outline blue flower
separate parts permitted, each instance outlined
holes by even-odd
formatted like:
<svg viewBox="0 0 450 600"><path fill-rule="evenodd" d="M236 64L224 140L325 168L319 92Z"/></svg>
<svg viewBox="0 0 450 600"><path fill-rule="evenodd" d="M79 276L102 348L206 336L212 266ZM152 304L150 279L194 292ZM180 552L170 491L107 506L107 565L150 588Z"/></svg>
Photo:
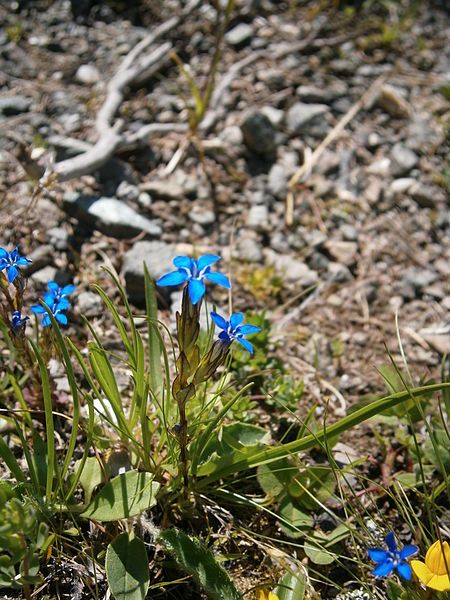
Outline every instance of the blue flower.
<svg viewBox="0 0 450 600"><path fill-rule="evenodd" d="M42 321L42 326L47 327L51 325L51 320L49 315L44 307L40 305L31 305L31 311L35 314L40 315L40 314L44 315ZM63 325L68 325L68 318L57 305L52 305L54 306L49 307L56 320Z"/></svg>
<svg viewBox="0 0 450 600"><path fill-rule="evenodd" d="M395 539L393 532L389 532L386 537L387 550L379 548L368 549L369 558L378 564L372 572L373 576L384 577L389 575L395 570L404 579L408 581L412 579L412 569L406 560L418 551L418 547L414 545L405 545L402 550L398 552Z"/></svg>
<svg viewBox="0 0 450 600"><path fill-rule="evenodd" d="M66 310L70 307L70 303L67 297L72 294L76 290L76 286L72 284L61 287L54 281L50 281L47 285L49 291L44 294L43 300L50 308L56 305L59 310Z"/></svg>
<svg viewBox="0 0 450 600"><path fill-rule="evenodd" d="M19 273L18 267L27 265L27 264L32 262L31 260L25 257L21 257L19 254L18 247L16 247L11 253L6 250L0 247L0 271L6 270L7 276L9 283L13 283Z"/></svg>
<svg viewBox="0 0 450 600"><path fill-rule="evenodd" d="M198 260L183 256L178 256L174 258L173 263L177 270L164 275L156 281L157 285L162 286L175 286L188 282L188 293L193 305L197 304L202 298L205 293L205 288L204 279L229 289L231 286L229 279L223 274L219 272L211 272L211 265L220 260L221 256L211 255L203 255Z"/></svg>
<svg viewBox="0 0 450 600"><path fill-rule="evenodd" d="M11 323L12 329L14 333L18 333L21 331L25 328L26 322L29 318L30 317L26 316L22 318L21 313L19 310L12 312L11 321Z"/></svg>
<svg viewBox="0 0 450 600"><path fill-rule="evenodd" d="M250 324L243 324L244 317L243 313L233 313L228 321L217 313L211 311L211 317L214 323L222 330L219 335L219 339L224 341L230 343L234 340L238 341L247 351L253 354L254 349L251 343L247 340L245 340L243 336L253 334L261 331L261 328Z"/></svg>

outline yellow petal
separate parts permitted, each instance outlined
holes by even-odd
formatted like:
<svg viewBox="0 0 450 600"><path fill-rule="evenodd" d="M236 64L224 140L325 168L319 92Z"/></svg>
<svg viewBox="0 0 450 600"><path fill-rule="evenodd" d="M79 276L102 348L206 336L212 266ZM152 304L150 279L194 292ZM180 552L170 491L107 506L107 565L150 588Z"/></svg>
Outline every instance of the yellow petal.
<svg viewBox="0 0 450 600"><path fill-rule="evenodd" d="M435 575L424 562L417 560L410 560L410 564L414 573L420 581L426 585L428 585L428 583Z"/></svg>
<svg viewBox="0 0 450 600"><path fill-rule="evenodd" d="M278 596L272 592L270 592L268 598L268 600L279 600Z"/></svg>
<svg viewBox="0 0 450 600"><path fill-rule="evenodd" d="M267 596L264 590L260 590L259 593L259 600L268 600Z"/></svg>
<svg viewBox="0 0 450 600"><path fill-rule="evenodd" d="M426 554L425 563L434 574L439 576L443 575L447 576L450 569L450 545L446 542L442 543L438 540L430 547Z"/></svg>
<svg viewBox="0 0 450 600"><path fill-rule="evenodd" d="M448 574L442 575L434 575L430 581L428 582L427 587L431 588L438 591L450 591L450 578Z"/></svg>

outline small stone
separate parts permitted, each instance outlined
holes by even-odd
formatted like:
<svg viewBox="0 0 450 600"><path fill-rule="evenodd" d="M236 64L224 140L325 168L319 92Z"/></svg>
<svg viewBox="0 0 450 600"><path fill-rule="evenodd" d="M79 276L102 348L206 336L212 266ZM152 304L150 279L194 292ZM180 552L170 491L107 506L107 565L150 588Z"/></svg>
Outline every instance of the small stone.
<svg viewBox="0 0 450 600"><path fill-rule="evenodd" d="M297 102L288 110L286 119L288 131L292 134L297 134L306 129L309 125L323 117L328 110L327 106L323 104L308 104L300 102Z"/></svg>
<svg viewBox="0 0 450 600"><path fill-rule="evenodd" d="M178 200L183 197L184 193L183 187L177 182L172 179L168 179L166 180L153 180L142 183L139 187L140 190L150 193L154 198L171 199L176 199Z"/></svg>
<svg viewBox="0 0 450 600"><path fill-rule="evenodd" d="M189 214L189 218L194 222L198 224L203 226L207 226L211 225L215 223L216 219L214 211L210 210L203 209L200 207L195 207Z"/></svg>
<svg viewBox="0 0 450 600"><path fill-rule="evenodd" d="M228 144L233 147L240 146L243 141L243 134L240 127L234 125L232 126L226 127L220 132L219 137L224 143Z"/></svg>
<svg viewBox="0 0 450 600"><path fill-rule="evenodd" d="M412 108L402 95L400 91L391 85L385 84L381 89L377 102L380 107L391 116L395 118L409 118L412 113Z"/></svg>
<svg viewBox="0 0 450 600"><path fill-rule="evenodd" d="M421 329L418 333L429 345L434 350L443 355L450 355L450 325L445 323L441 323L428 328Z"/></svg>
<svg viewBox="0 0 450 600"><path fill-rule="evenodd" d="M353 226L349 224L345 224L341 225L340 230L345 241L357 241L358 239L358 233L357 229Z"/></svg>
<svg viewBox="0 0 450 600"><path fill-rule="evenodd" d="M257 154L265 156L270 156L274 154L276 150L276 145L275 136L276 132L273 125L266 115L260 111L253 111L247 115L242 123L241 128L243 135L244 142L248 149Z"/></svg>
<svg viewBox="0 0 450 600"><path fill-rule="evenodd" d="M274 127L279 127L284 119L284 113L282 110L269 106L263 106L260 110L262 114L264 114L270 121Z"/></svg>
<svg viewBox="0 0 450 600"><path fill-rule="evenodd" d="M425 269L417 267L410 267L403 272L402 282L405 284L410 286L415 289L421 289L430 285L435 282L439 278L434 270Z"/></svg>
<svg viewBox="0 0 450 600"><path fill-rule="evenodd" d="M332 257L336 259L338 262L347 266L354 264L358 247L357 243L353 242L347 241L334 240L330 239L324 245Z"/></svg>
<svg viewBox="0 0 450 600"><path fill-rule="evenodd" d="M90 85L94 84L101 80L101 76L99 70L93 65L88 64L84 64L79 67L76 72L75 76L75 80L83 84Z"/></svg>
<svg viewBox="0 0 450 600"><path fill-rule="evenodd" d="M43 268L32 274L30 278L37 286L42 287L46 286L49 281L54 281L57 273L57 269L50 265Z"/></svg>
<svg viewBox="0 0 450 600"><path fill-rule="evenodd" d="M21 95L16 95L14 96L6 96L0 98L0 114L7 116L12 116L26 112L30 109L32 103L32 99Z"/></svg>
<svg viewBox="0 0 450 600"><path fill-rule="evenodd" d="M252 38L253 34L253 29L249 24L245 23L240 23L232 29L227 32L225 36L225 39L228 44L234 47L240 47L250 42Z"/></svg>
<svg viewBox="0 0 450 600"><path fill-rule="evenodd" d="M386 157L373 161L367 168L367 173L380 176L384 176L389 174L391 167L391 160Z"/></svg>
<svg viewBox="0 0 450 600"><path fill-rule="evenodd" d="M237 250L239 259L249 262L261 262L263 257L262 248L258 241L246 235L246 236L239 239L237 246Z"/></svg>
<svg viewBox="0 0 450 600"><path fill-rule="evenodd" d="M119 199L123 199L129 201L136 201L139 196L139 188L135 185L131 184L126 181L122 181L117 188L115 194Z"/></svg>
<svg viewBox="0 0 450 600"><path fill-rule="evenodd" d="M144 263L145 261L151 279L156 280L164 274L174 270L172 261L176 253L176 247L159 241L139 241L125 254L123 262L123 271L125 282L126 290L132 302L141 305L145 303L144 272ZM167 298L173 288L158 288L158 292L165 294Z"/></svg>
<svg viewBox="0 0 450 600"><path fill-rule="evenodd" d="M288 180L287 175L284 168L279 164L274 164L271 168L269 172L268 179L268 189L273 196L279 199L282 199L286 196L288 184Z"/></svg>
<svg viewBox="0 0 450 600"><path fill-rule="evenodd" d="M391 173L397 177L408 174L417 164L419 160L417 155L411 150L402 144L398 143L393 146L391 153L391 157L392 161L391 166Z"/></svg>
<svg viewBox="0 0 450 600"><path fill-rule="evenodd" d="M24 275L29 276L36 272L41 271L46 267L53 262L53 248L48 245L40 245L35 248L35 250L26 256L33 261L22 268Z"/></svg>
<svg viewBox="0 0 450 600"><path fill-rule="evenodd" d="M97 294L93 292L89 291L81 291L77 296L77 310L82 314L87 317L96 317L102 314L104 307L101 297Z"/></svg>
<svg viewBox="0 0 450 600"><path fill-rule="evenodd" d="M398 178L393 181L390 186L389 190L394 196L403 194L407 192L413 185L417 181L413 178Z"/></svg>
<svg viewBox="0 0 450 600"><path fill-rule="evenodd" d="M69 233L64 229L60 227L54 227L49 229L46 233L46 238L49 244L55 248L56 250L63 251L67 250L69 243Z"/></svg>
<svg viewBox="0 0 450 600"><path fill-rule="evenodd" d="M269 223L269 212L267 207L263 204L259 204L251 207L249 210L247 217L247 226L252 229L264 231L267 230Z"/></svg>
<svg viewBox="0 0 450 600"><path fill-rule="evenodd" d="M87 196L77 193L69 192L64 195L63 204L66 211L72 216L112 237L121 238L132 238L140 233L144 232L151 236L157 237L161 235L162 231L159 225L136 212L136 211L126 204L115 198Z"/></svg>
<svg viewBox="0 0 450 600"><path fill-rule="evenodd" d="M347 88L346 88L345 83L340 94L339 92L339 88L331 89L326 86L322 87L322 88L311 85L301 85L296 90L296 95L300 98L302 102L309 103L327 103L344 94Z"/></svg>
<svg viewBox="0 0 450 600"><path fill-rule="evenodd" d="M266 249L265 253L268 263L273 265L282 275L284 280L297 285L306 287L314 285L318 282L318 274L301 261L290 255L279 254L270 249Z"/></svg>
<svg viewBox="0 0 450 600"><path fill-rule="evenodd" d="M422 208L434 208L436 204L436 198L440 196L438 192L433 186L425 185L419 182L414 182L414 183L409 190L409 192L414 201Z"/></svg>
<svg viewBox="0 0 450 600"><path fill-rule="evenodd" d="M334 282L341 283L347 282L353 280L353 276L350 271L348 267L343 264L335 262L329 262L328 267L329 279Z"/></svg>
<svg viewBox="0 0 450 600"><path fill-rule="evenodd" d="M152 198L149 193L145 192L140 192L138 198L138 202L142 207L147 208L151 206L152 202Z"/></svg>

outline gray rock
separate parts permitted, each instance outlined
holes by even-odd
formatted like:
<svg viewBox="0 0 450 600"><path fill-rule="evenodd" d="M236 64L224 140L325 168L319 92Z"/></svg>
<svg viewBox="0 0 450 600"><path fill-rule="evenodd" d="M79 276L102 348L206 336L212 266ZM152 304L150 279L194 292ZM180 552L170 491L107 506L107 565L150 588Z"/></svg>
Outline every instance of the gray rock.
<svg viewBox="0 0 450 600"><path fill-rule="evenodd" d="M241 125L244 142L248 149L257 154L267 156L271 156L276 152L275 129L268 117L262 111L254 111L246 115Z"/></svg>
<svg viewBox="0 0 450 600"><path fill-rule="evenodd" d="M55 267L48 265L41 269L31 275L30 279L38 286L42 287L46 286L49 281L54 281L57 273L57 269Z"/></svg>
<svg viewBox="0 0 450 600"><path fill-rule="evenodd" d="M181 185L173 179L168 179L166 180L153 180L145 182L140 185L140 190L150 193L152 197L167 199L180 199L184 194L183 186Z"/></svg>
<svg viewBox="0 0 450 600"><path fill-rule="evenodd" d="M267 207L263 204L258 204L251 207L248 213L247 218L247 226L252 229L263 231L267 230L269 223L269 212Z"/></svg>
<svg viewBox="0 0 450 600"><path fill-rule="evenodd" d="M159 225L139 214L129 206L115 198L100 197L100 198L84 195L74 192L69 192L64 195L63 204L64 209L71 215L90 226L95 228L109 236L119 238L131 238L143 232L155 237L161 235L162 231Z"/></svg>
<svg viewBox="0 0 450 600"><path fill-rule="evenodd" d="M397 177L408 174L417 164L419 159L417 155L411 150L402 144L398 143L393 146L391 153L391 173Z"/></svg>
<svg viewBox="0 0 450 600"><path fill-rule="evenodd" d="M425 185L419 182L414 182L412 186L410 187L409 192L411 196L418 205L423 208L434 208L436 204L436 200L439 196L439 190L436 190L433 186Z"/></svg>
<svg viewBox="0 0 450 600"><path fill-rule="evenodd" d="M332 84L321 87L319 87L312 85L301 85L296 90L296 95L300 98L302 102L309 103L328 103L346 94L347 90L347 85L343 82L337 81Z"/></svg>
<svg viewBox="0 0 450 600"><path fill-rule="evenodd" d="M101 76L99 70L93 65L88 64L84 64L79 67L76 72L75 76L75 80L83 84L90 85L94 84L101 80Z"/></svg>
<svg viewBox="0 0 450 600"><path fill-rule="evenodd" d="M219 138L225 143L235 147L241 145L243 141L243 134L240 127L236 126L237 125L233 125L224 128L219 134Z"/></svg>
<svg viewBox="0 0 450 600"><path fill-rule="evenodd" d="M402 95L401 90L390 85L385 84L381 89L377 102L380 107L391 116L395 118L409 118L412 113L412 107Z"/></svg>
<svg viewBox="0 0 450 600"><path fill-rule="evenodd" d="M156 280L164 274L174 270L172 261L176 253L176 247L159 241L139 241L125 254L122 269L125 280L126 290L131 300L138 305L142 305L145 301L144 278L144 261L152 279ZM168 296L174 288L158 288L158 291Z"/></svg>
<svg viewBox="0 0 450 600"><path fill-rule="evenodd" d="M240 238L237 245L238 256L240 260L243 260L249 262L260 262L263 257L262 250L261 246L258 241L252 238L245 235L245 237ZM241 234L245 234L248 232L243 232Z"/></svg>
<svg viewBox="0 0 450 600"><path fill-rule="evenodd" d="M276 198L281 199L285 197L287 190L288 184L288 180L287 175L284 168L279 164L274 164L271 168L269 172L268 179L268 189Z"/></svg>
<svg viewBox="0 0 450 600"><path fill-rule="evenodd" d="M389 191L395 196L404 194L413 186L416 181L414 178L398 178L393 181L389 187Z"/></svg>
<svg viewBox="0 0 450 600"><path fill-rule="evenodd" d="M288 110L286 119L288 131L292 134L299 133L305 129L314 122L320 121L328 110L327 106L323 104L310 104L299 102L297 102Z"/></svg>
<svg viewBox="0 0 450 600"><path fill-rule="evenodd" d="M272 124L276 128L280 126L284 118L284 112L281 110L268 105L263 107L259 110L268 118Z"/></svg>
<svg viewBox="0 0 450 600"><path fill-rule="evenodd" d="M117 188L115 193L118 198L123 199L129 201L136 201L139 197L140 192L138 187L126 181L122 181Z"/></svg>
<svg viewBox="0 0 450 600"><path fill-rule="evenodd" d="M316 284L318 281L318 274L312 270L304 263L291 255L287 255L279 254L270 249L266 249L266 257L269 264L273 264L277 271L279 271L282 275L285 281L298 285L307 287Z"/></svg>
<svg viewBox="0 0 450 600"><path fill-rule="evenodd" d="M253 31L252 27L248 24L244 23L240 23L226 33L225 38L226 42L232 46L242 46L250 42L253 35Z"/></svg>
<svg viewBox="0 0 450 600"><path fill-rule="evenodd" d="M69 233L65 229L58 227L53 227L46 232L46 238L49 244L58 250L63 251L67 250L69 241Z"/></svg>
<svg viewBox="0 0 450 600"><path fill-rule="evenodd" d="M356 242L335 240L329 239L324 245L332 257L336 259L340 263L347 266L351 265L355 262L358 246Z"/></svg>
<svg viewBox="0 0 450 600"><path fill-rule="evenodd" d="M328 267L329 279L334 282L341 283L352 281L353 277L348 267L343 264L335 262L329 262Z"/></svg>
<svg viewBox="0 0 450 600"><path fill-rule="evenodd" d="M7 116L11 116L26 112L29 110L32 103L32 99L21 95L15 95L13 96L6 96L0 98L0 114Z"/></svg>
<svg viewBox="0 0 450 600"><path fill-rule="evenodd" d="M433 270L416 267L411 267L406 269L403 275L402 280L402 284L409 286L417 290L419 290L430 285L435 282L438 278L437 273Z"/></svg>
<svg viewBox="0 0 450 600"><path fill-rule="evenodd" d="M93 292L89 291L81 291L77 296L77 308L80 313L87 317L94 317L98 316L103 313L104 306L101 297L97 294Z"/></svg>
<svg viewBox="0 0 450 600"><path fill-rule="evenodd" d="M22 268L24 275L29 276L37 272L42 270L53 262L53 248L47 244L43 245L37 246L35 250L26 256L33 261Z"/></svg>
<svg viewBox="0 0 450 600"><path fill-rule="evenodd" d="M203 226L207 226L211 225L215 223L216 219L214 211L200 208L202 207L198 207L189 212L189 217L193 222Z"/></svg>
<svg viewBox="0 0 450 600"><path fill-rule="evenodd" d="M358 239L358 233L357 229L353 226L349 224L344 224L340 226L340 230L345 241L357 241Z"/></svg>

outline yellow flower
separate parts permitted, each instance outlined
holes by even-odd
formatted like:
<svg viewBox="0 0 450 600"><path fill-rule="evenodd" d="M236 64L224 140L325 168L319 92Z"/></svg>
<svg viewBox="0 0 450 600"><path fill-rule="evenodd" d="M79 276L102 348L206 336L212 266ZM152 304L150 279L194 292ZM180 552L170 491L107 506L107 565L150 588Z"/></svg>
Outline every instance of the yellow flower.
<svg viewBox="0 0 450 600"><path fill-rule="evenodd" d="M438 591L450 591L450 545L446 542L441 543L438 539L428 550L425 559L425 563L418 560L412 560L410 564L416 576L422 582L428 587Z"/></svg>
<svg viewBox="0 0 450 600"><path fill-rule="evenodd" d="M260 590L259 593L259 600L279 600L278 596L272 592L266 592L262 590Z"/></svg>

